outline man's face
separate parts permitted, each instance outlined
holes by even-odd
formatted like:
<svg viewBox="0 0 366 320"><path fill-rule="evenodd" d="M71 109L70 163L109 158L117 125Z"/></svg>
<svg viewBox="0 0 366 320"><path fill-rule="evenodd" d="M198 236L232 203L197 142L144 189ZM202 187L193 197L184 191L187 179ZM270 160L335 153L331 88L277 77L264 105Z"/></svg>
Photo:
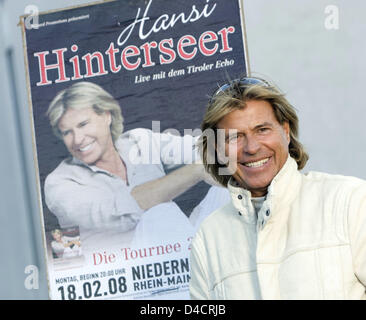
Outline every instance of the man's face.
<svg viewBox="0 0 366 320"><path fill-rule="evenodd" d="M275 117L272 107L267 101L252 100L247 102L246 106L242 109L233 111L225 116L218 124L218 129L225 129L225 152L230 162L236 164L236 168L233 176L239 184L250 191L253 197L258 197L263 196L267 193L267 189L273 179L286 162L288 155L288 146L290 141L289 134L290 132L288 123L280 124ZM229 129L236 129L238 133L230 135Z"/></svg>
<svg viewBox="0 0 366 320"><path fill-rule="evenodd" d="M63 235L59 232L54 232L52 235L54 239L54 240L59 241L61 240L62 236Z"/></svg>
<svg viewBox="0 0 366 320"><path fill-rule="evenodd" d="M99 115L91 108L78 109L68 108L64 115L61 118L58 124L59 129L66 147L73 156L87 164L92 165L104 160L107 152L113 145L110 129L111 117L109 111Z"/></svg>

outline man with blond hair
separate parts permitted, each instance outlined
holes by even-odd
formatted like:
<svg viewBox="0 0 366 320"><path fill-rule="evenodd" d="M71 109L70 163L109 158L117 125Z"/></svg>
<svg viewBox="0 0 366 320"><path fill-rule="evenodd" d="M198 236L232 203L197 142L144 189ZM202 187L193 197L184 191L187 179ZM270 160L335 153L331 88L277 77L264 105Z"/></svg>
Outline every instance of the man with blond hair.
<svg viewBox="0 0 366 320"><path fill-rule="evenodd" d="M317 172L303 174L299 171L305 167L308 156L298 139L298 118L294 109L277 87L261 79L245 77L231 82L218 89L211 99L202 124L202 131L212 130L215 134L215 139L207 135L202 135L201 146L205 169L220 183L230 191L232 201L212 214L204 220L192 243L190 295L192 299L366 299L366 182L360 179Z"/></svg>

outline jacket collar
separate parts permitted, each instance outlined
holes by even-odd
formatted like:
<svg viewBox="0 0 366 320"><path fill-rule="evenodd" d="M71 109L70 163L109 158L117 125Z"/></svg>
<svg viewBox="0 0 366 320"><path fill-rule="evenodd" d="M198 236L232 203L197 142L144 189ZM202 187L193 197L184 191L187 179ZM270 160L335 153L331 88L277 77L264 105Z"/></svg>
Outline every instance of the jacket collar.
<svg viewBox="0 0 366 320"><path fill-rule="evenodd" d="M282 207L287 206L294 200L299 191L301 182L301 175L298 170L296 161L292 157L288 156L287 160L284 165L278 173L273 179L270 185L262 208L257 218L251 200L251 195L250 191L238 185L234 178L230 178L227 186L232 198L232 203L240 216L242 216L247 223L255 223L259 220L265 221L269 219L276 219L278 211L280 211Z"/></svg>

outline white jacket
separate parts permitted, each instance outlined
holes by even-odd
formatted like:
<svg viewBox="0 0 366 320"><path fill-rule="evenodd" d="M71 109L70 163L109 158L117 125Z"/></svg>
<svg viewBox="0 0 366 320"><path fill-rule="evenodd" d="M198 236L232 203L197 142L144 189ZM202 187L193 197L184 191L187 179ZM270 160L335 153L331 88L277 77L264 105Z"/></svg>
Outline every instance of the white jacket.
<svg viewBox="0 0 366 320"><path fill-rule="evenodd" d="M228 187L232 197L232 202L208 216L203 222L192 243L190 293L192 299L366 299L366 182L357 178L313 172L303 176L298 170L296 162L290 156L284 166L271 183L266 199L257 217L252 206L250 192L229 183Z"/></svg>

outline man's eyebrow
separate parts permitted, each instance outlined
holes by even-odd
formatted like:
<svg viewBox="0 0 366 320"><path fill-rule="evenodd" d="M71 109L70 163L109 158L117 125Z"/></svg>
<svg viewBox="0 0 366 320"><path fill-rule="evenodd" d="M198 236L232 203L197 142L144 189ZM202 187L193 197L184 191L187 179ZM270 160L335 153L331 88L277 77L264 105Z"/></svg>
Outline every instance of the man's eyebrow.
<svg viewBox="0 0 366 320"><path fill-rule="evenodd" d="M255 126L254 129L258 129L264 127L269 127L267 126L272 127L273 127L273 124L269 122L263 122L265 123L261 123Z"/></svg>
<svg viewBox="0 0 366 320"><path fill-rule="evenodd" d="M231 128L233 129L226 130L228 131L225 130L225 139L227 139L231 137L235 136L239 134L244 134L244 132L240 130ZM264 122L257 125L252 129L254 130L259 129L265 127L273 127L273 123L268 122Z"/></svg>
<svg viewBox="0 0 366 320"><path fill-rule="evenodd" d="M90 119L91 118L86 118L88 119L85 119L81 121L76 125L79 126L89 121Z"/></svg>
<svg viewBox="0 0 366 320"><path fill-rule="evenodd" d="M240 131L236 129L230 129L226 131L225 129L225 138L226 138L230 137L235 136L239 133L240 133Z"/></svg>

